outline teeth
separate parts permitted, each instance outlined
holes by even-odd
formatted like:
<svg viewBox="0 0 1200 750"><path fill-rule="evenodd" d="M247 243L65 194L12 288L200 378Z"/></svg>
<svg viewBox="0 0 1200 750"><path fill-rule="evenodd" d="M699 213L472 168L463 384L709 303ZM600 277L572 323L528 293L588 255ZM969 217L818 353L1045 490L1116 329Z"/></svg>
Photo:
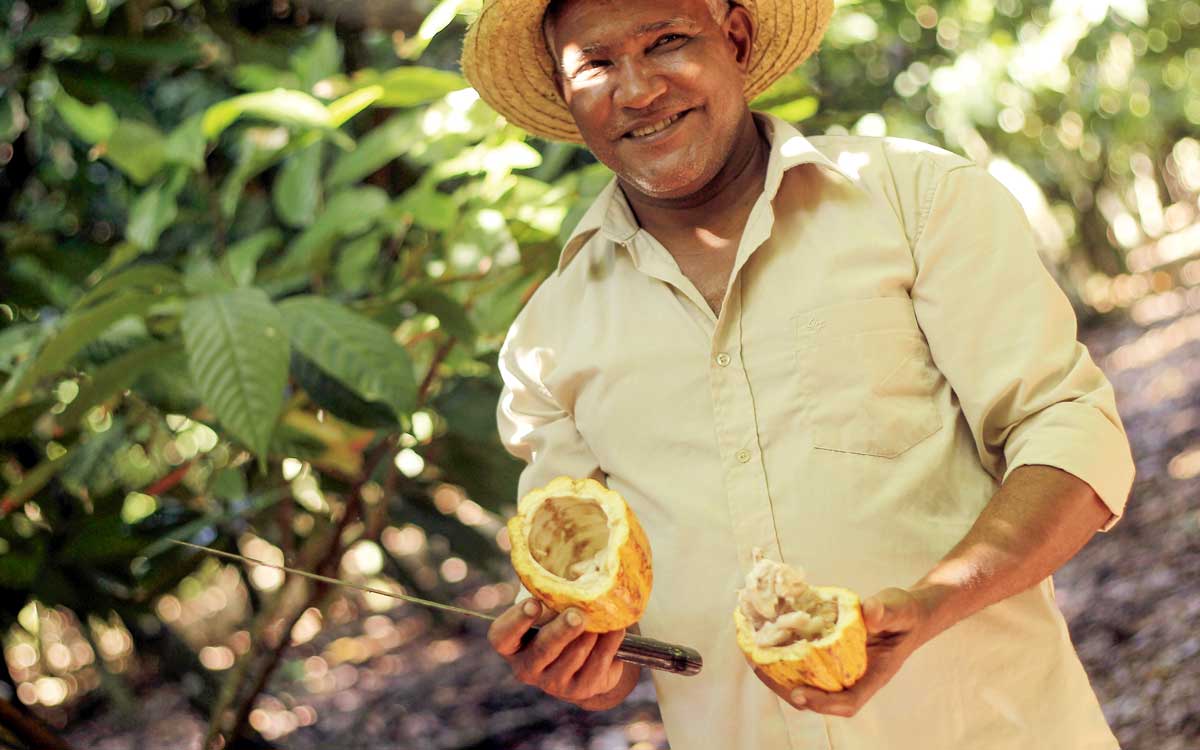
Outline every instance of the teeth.
<svg viewBox="0 0 1200 750"><path fill-rule="evenodd" d="M663 130L681 117L683 113L679 113L663 120L651 126L631 131L630 135L634 137L642 137L656 133Z"/></svg>

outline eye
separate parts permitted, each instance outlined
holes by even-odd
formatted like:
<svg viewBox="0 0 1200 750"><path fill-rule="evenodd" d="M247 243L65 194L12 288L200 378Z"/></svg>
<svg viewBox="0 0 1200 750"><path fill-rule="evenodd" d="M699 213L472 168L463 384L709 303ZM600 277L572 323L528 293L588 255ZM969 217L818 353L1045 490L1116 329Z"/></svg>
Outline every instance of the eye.
<svg viewBox="0 0 1200 750"><path fill-rule="evenodd" d="M595 73L608 65L608 61L599 59L585 61L576 66L571 77L577 77Z"/></svg>
<svg viewBox="0 0 1200 750"><path fill-rule="evenodd" d="M670 45L680 41L685 41L690 38L681 34L671 33L658 38L651 46L651 49L655 49ZM676 47L681 46L677 44Z"/></svg>

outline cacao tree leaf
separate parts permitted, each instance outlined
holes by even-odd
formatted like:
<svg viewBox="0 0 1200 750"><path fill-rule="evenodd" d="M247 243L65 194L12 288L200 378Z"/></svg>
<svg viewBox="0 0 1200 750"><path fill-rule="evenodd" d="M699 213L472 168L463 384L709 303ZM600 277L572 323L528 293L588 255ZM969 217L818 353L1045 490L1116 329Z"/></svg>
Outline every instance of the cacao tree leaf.
<svg viewBox="0 0 1200 750"><path fill-rule="evenodd" d="M142 250L149 251L154 249L162 232L174 221L178 213L175 193L165 184L156 184L145 189L131 205L126 234L127 239Z"/></svg>
<svg viewBox="0 0 1200 750"><path fill-rule="evenodd" d="M105 144L104 157L138 184L145 184L160 170L166 161L167 151L166 139L156 127L139 121L121 119Z"/></svg>
<svg viewBox="0 0 1200 750"><path fill-rule="evenodd" d="M299 80L299 88L309 92L317 82L338 72L341 68L342 55L339 43L333 29L324 25L316 34L308 44L293 53L289 61L290 67Z"/></svg>
<svg viewBox="0 0 1200 750"><path fill-rule="evenodd" d="M389 208L389 213L398 213L411 217L412 224L436 232L446 232L453 228L459 217L458 205L452 197L439 192L427 185L408 190Z"/></svg>
<svg viewBox="0 0 1200 750"><path fill-rule="evenodd" d="M22 98L19 93L9 88L0 95L0 141L12 142L28 127L29 121ZM1 67L4 62L0 62Z"/></svg>
<svg viewBox="0 0 1200 750"><path fill-rule="evenodd" d="M226 270L238 286L247 286L253 283L256 273L258 260L265 253L281 245L284 239L282 231L271 227L260 231L228 247L222 262Z"/></svg>
<svg viewBox="0 0 1200 750"><path fill-rule="evenodd" d="M91 307L68 314L59 329L50 336L37 358L33 377L40 377L57 373L67 365L73 356L117 321L129 315L142 315L157 299L156 295L143 290L134 288L115 295Z"/></svg>
<svg viewBox="0 0 1200 750"><path fill-rule="evenodd" d="M289 348L281 314L263 291L253 288L241 288L231 291L193 299L188 302L182 320L182 330L192 378L203 399L226 430L263 459L283 403L289 359Z"/></svg>
<svg viewBox="0 0 1200 750"><path fill-rule="evenodd" d="M427 14L416 34L401 45L399 54L403 57L409 59L415 59L419 57L434 37L452 23L460 8L465 4L465 0L441 0Z"/></svg>
<svg viewBox="0 0 1200 750"><path fill-rule="evenodd" d="M90 106L83 103L61 90L55 96L53 101L56 111L69 128L82 140L90 145L104 142L112 136L118 125L118 118L111 106L102 101Z"/></svg>
<svg viewBox="0 0 1200 750"><path fill-rule="evenodd" d="M33 431L34 425L43 414L58 402L57 399L43 399L15 408L0 417L0 441L28 438Z"/></svg>
<svg viewBox="0 0 1200 750"><path fill-rule="evenodd" d="M313 296L289 298L279 305L293 347L323 371L333 377L364 401L386 403L396 416L410 412L415 407L416 385L412 363L406 350L394 340L389 328L360 315L333 301Z"/></svg>
<svg viewBox="0 0 1200 750"><path fill-rule="evenodd" d="M286 157L273 187L272 196L273 204L280 219L286 225L292 227L302 227L310 225L317 214L321 196L321 184L320 177L324 147L324 141L318 141Z"/></svg>
<svg viewBox="0 0 1200 750"><path fill-rule="evenodd" d="M331 189L360 180L407 152L420 142L422 137L416 113L403 113L391 117L387 122L378 126L360 140L354 150L342 155L334 162L326 176L327 186Z"/></svg>
<svg viewBox="0 0 1200 750"><path fill-rule="evenodd" d="M376 230L350 241L341 248L334 271L336 279L340 287L349 292L359 292L368 286L372 272L377 262L385 235L382 231Z"/></svg>
<svg viewBox="0 0 1200 750"><path fill-rule="evenodd" d="M332 123L335 127L340 126L351 119L355 115L375 103L383 97L384 91L383 87L378 85L371 85L351 92L339 98L328 105Z"/></svg>
<svg viewBox="0 0 1200 750"><path fill-rule="evenodd" d="M8 507L18 507L42 489L67 463L67 459L71 457L72 448L55 458L45 460L24 474L21 480L6 491L3 497L3 504Z"/></svg>
<svg viewBox="0 0 1200 750"><path fill-rule="evenodd" d="M345 188L332 196L316 221L290 244L285 255L266 277L276 278L322 270L329 258L337 238L359 234L369 229L388 207L387 195L382 189L372 186Z"/></svg>
<svg viewBox="0 0 1200 750"><path fill-rule="evenodd" d="M367 401L342 384L337 379L325 372L310 359L293 349L291 363L291 373L315 404L340 419L355 425L368 428L395 428L399 426L398 418L389 405L381 401Z"/></svg>
<svg viewBox="0 0 1200 750"><path fill-rule="evenodd" d="M140 290L159 295L166 295L180 291L182 287L182 276L175 270L165 265L148 263L129 267L105 276L75 302L74 309L80 310L123 290Z"/></svg>
<svg viewBox="0 0 1200 750"><path fill-rule="evenodd" d="M205 137L213 141L230 125L241 117L252 117L294 127L325 129L332 127L332 120L326 107L317 99L301 91L282 89L240 95L213 105L203 115L202 127Z"/></svg>
<svg viewBox="0 0 1200 750"><path fill-rule="evenodd" d="M143 372L159 364L162 359L182 350L177 342L154 342L117 357L90 374L90 378L82 385L76 397L57 418L58 427L69 431L94 407L102 403L114 395L129 388Z"/></svg>
<svg viewBox="0 0 1200 750"><path fill-rule="evenodd" d="M405 298L414 304L420 311L433 315L438 318L441 329L465 345L469 346L473 345L476 335L475 327L471 322L462 304L440 291L429 287L415 289L406 294Z"/></svg>
<svg viewBox="0 0 1200 750"><path fill-rule="evenodd" d="M165 146L164 155L167 162L185 166L199 173L205 169L205 156L207 145L202 125L202 115L197 114L190 117L177 127L168 135Z"/></svg>
<svg viewBox="0 0 1200 750"><path fill-rule="evenodd" d="M467 88L469 84L462 76L452 72L432 68L416 66L400 66L387 71L371 82L383 86L384 92L379 101L380 106L395 107L413 107L433 101L451 92Z"/></svg>
<svg viewBox="0 0 1200 750"><path fill-rule="evenodd" d="M295 72L282 70L270 65L258 63L248 63L235 66L232 73L232 81L234 86L244 91L260 92L276 89L297 89L301 83Z"/></svg>

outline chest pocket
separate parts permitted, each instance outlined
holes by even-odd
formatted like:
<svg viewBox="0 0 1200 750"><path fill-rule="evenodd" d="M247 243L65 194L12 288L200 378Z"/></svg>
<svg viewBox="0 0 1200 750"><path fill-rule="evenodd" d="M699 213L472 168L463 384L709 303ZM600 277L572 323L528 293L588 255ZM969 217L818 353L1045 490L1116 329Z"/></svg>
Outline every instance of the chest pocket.
<svg viewBox="0 0 1200 750"><path fill-rule="evenodd" d="M797 341L797 365L803 401L801 413L807 415L814 448L889 458L898 456L942 428L941 420L934 397L942 377L934 366L908 297L881 297L854 301L816 309L795 318Z"/></svg>

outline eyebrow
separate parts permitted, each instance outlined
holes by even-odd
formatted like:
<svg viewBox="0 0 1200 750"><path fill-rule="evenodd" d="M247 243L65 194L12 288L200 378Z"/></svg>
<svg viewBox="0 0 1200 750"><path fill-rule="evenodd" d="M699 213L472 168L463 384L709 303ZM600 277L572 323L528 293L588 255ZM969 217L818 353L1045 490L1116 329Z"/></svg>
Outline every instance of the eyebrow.
<svg viewBox="0 0 1200 750"><path fill-rule="evenodd" d="M633 36L639 36L677 26L695 27L695 22L689 19L680 17L675 17L640 25L633 30ZM591 44L579 48L580 54L587 57L606 52L608 47L602 44Z"/></svg>

